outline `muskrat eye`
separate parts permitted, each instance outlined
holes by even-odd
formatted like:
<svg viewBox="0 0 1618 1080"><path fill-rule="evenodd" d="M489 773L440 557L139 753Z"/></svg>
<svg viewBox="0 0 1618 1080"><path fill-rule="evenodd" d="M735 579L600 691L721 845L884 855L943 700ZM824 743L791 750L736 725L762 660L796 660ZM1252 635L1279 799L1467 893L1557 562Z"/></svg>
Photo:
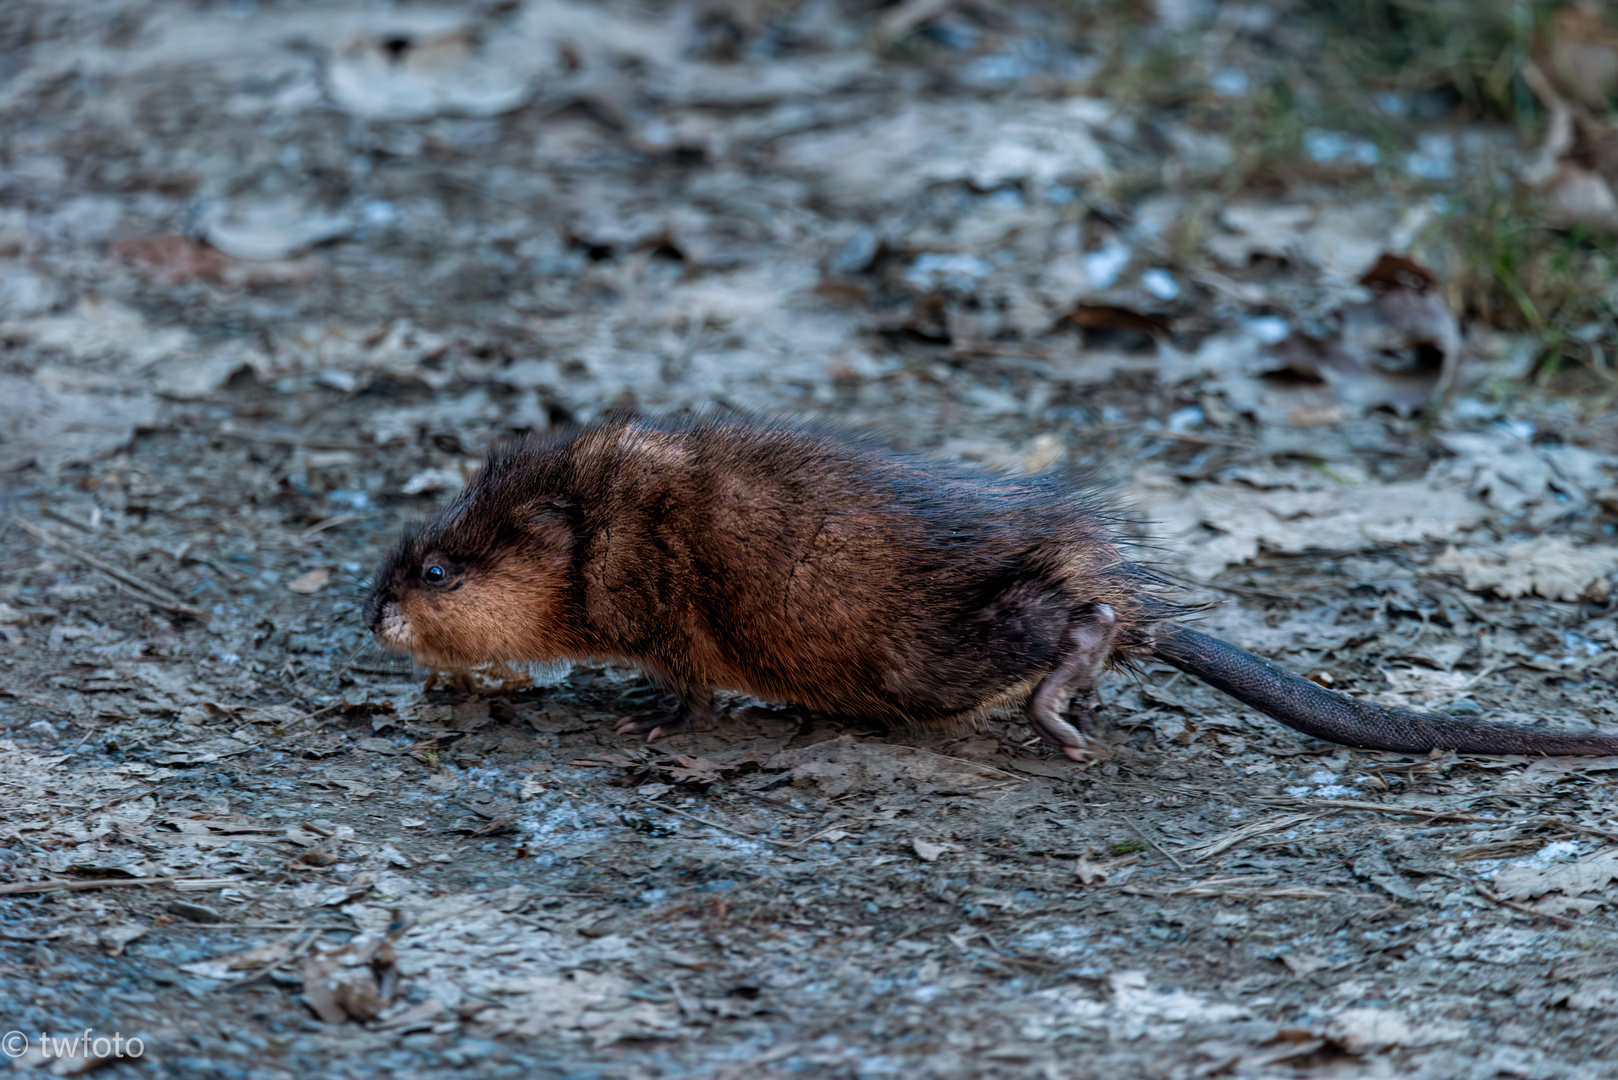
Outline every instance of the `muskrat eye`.
<svg viewBox="0 0 1618 1080"><path fill-rule="evenodd" d="M426 568L423 573L423 577L426 582L435 584L442 582L446 577L446 572L441 566L434 565Z"/></svg>

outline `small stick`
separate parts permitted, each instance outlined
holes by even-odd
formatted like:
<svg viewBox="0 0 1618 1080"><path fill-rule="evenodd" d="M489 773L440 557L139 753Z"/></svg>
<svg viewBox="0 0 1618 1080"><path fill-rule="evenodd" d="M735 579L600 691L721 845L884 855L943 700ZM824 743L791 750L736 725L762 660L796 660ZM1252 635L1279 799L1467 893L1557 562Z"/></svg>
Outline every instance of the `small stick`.
<svg viewBox="0 0 1618 1080"><path fill-rule="evenodd" d="M1472 881L1474 891L1483 899L1491 903L1528 915L1549 920L1564 927L1579 927L1591 929L1606 930L1611 929L1599 925L1539 911L1527 905L1512 901L1499 896L1477 881Z"/></svg>
<svg viewBox="0 0 1618 1080"><path fill-rule="evenodd" d="M785 842L757 836L723 825L709 821L688 812L660 804L650 799L642 799L645 803L663 811L687 818L696 822L729 834L752 841L786 849L795 849L815 840L825 833L836 830L839 826L833 826L803 840L792 842Z"/></svg>
<svg viewBox="0 0 1618 1080"><path fill-rule="evenodd" d="M317 534L325 530L358 520L359 515L351 514L345 514L327 518L307 528L297 535L297 543L304 543Z"/></svg>
<svg viewBox="0 0 1618 1080"><path fill-rule="evenodd" d="M1269 833L1284 830L1311 820L1319 815L1300 813L1263 819L1238 828L1210 842L1181 849L1183 853L1191 855L1193 862L1201 862L1218 855L1244 841Z"/></svg>
<svg viewBox="0 0 1618 1080"><path fill-rule="evenodd" d="M192 928L233 929L277 930L300 932L312 930L317 932L329 930L347 933L353 933L353 927L331 924L251 922L232 922L228 921L209 923L176 920L156 929L173 929Z"/></svg>
<svg viewBox="0 0 1618 1080"><path fill-rule="evenodd" d="M102 573L129 589L134 596L149 605L187 615L202 621L208 621L209 615L200 609L185 603L171 593L85 551L24 519L15 518L16 523L32 536L47 543L73 558Z"/></svg>
<svg viewBox="0 0 1618 1080"><path fill-rule="evenodd" d="M676 978L670 975L668 980L672 993L681 1012L690 1022L697 1022L699 1018L697 1011L683 993Z"/></svg>
<svg viewBox="0 0 1618 1080"><path fill-rule="evenodd" d="M1357 895L1343 890L1328 890L1305 887L1282 887L1247 889L1200 888L1194 886L1178 889L1156 890L1146 889L1130 884L1121 885L1120 891L1128 895L1147 896L1162 898L1185 896L1227 896L1239 899L1263 898L1286 899L1326 899L1335 896Z"/></svg>
<svg viewBox="0 0 1618 1080"><path fill-rule="evenodd" d="M1535 817L1520 819L1501 819L1454 811L1429 810L1421 808L1391 806L1377 803L1346 800L1312 800L1266 799L1261 801L1274 805L1293 805L1348 810L1362 810L1388 814L1416 816L1431 819L1447 819L1463 822L1517 827L1540 826L1551 826L1606 839L1618 841L1618 833L1580 825L1561 818L1547 817Z"/></svg>
<svg viewBox="0 0 1618 1080"><path fill-rule="evenodd" d="M87 534L95 535L96 531L94 527L50 506L42 506L40 509L42 514Z"/></svg>
<svg viewBox="0 0 1618 1080"><path fill-rule="evenodd" d="M0 885L0 895L10 895L88 890L113 887L134 886L168 886L188 890L200 890L212 888L220 888L239 882L241 878L197 878L149 877L145 878L115 878L91 880L65 880L57 879Z"/></svg>
<svg viewBox="0 0 1618 1080"><path fill-rule="evenodd" d="M1186 866L1172 853L1160 844L1145 830L1130 817L1126 815L1120 815L1120 818L1134 830L1138 836L1182 871L1186 870Z"/></svg>
<svg viewBox="0 0 1618 1080"><path fill-rule="evenodd" d="M911 746L911 750L958 763L967 765L980 772L992 773L1002 777L1007 781L1022 784L1030 782L1027 777L1013 774L981 762L944 754L921 747Z"/></svg>
<svg viewBox="0 0 1618 1080"><path fill-rule="evenodd" d="M109 799L95 806L86 809L84 813L94 813L121 802L143 797L157 792L161 789L157 787L149 787Z"/></svg>
<svg viewBox="0 0 1618 1080"><path fill-rule="evenodd" d="M378 449L375 445L336 442L317 439L308 439L297 436L271 433L257 433L225 426L215 430L214 434L219 437L237 439L242 441L312 450L347 451L360 452Z"/></svg>
<svg viewBox="0 0 1618 1080"><path fill-rule="evenodd" d="M289 723L286 727L301 725L322 716L346 707L346 703L340 702L307 714Z"/></svg>

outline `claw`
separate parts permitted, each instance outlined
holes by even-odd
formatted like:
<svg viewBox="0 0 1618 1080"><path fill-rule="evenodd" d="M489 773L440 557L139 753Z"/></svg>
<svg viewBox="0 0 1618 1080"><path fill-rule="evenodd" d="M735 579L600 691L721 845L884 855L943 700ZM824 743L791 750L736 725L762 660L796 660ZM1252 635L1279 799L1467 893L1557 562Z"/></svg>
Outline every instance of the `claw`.
<svg viewBox="0 0 1618 1080"><path fill-rule="evenodd" d="M616 733L620 735L644 734L647 743L672 735L710 730L715 726L715 719L712 709L701 705L683 704L671 714L665 712L654 717L640 718L626 716L620 719L616 727Z"/></svg>
<svg viewBox="0 0 1618 1080"><path fill-rule="evenodd" d="M1026 720L1042 740L1077 763L1088 764L1106 758L1106 745L1071 725L1060 713L1070 697L1076 697L1081 713L1080 725L1088 732L1097 729L1090 694L1110 654L1116 621L1115 613L1107 604L1096 604L1090 612L1074 621L1068 630L1069 650L1056 667L1035 689L1026 708Z"/></svg>

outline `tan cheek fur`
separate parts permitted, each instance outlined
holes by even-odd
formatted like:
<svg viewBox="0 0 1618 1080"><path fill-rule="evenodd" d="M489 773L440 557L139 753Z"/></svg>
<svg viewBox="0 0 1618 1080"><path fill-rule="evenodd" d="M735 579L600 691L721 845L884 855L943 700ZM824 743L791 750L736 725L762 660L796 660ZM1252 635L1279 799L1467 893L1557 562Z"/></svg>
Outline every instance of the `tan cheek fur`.
<svg viewBox="0 0 1618 1080"><path fill-rule="evenodd" d="M499 661L545 661L568 657L572 649L557 629L557 589L532 568L519 568L506 563L487 571L470 574L458 590L439 592L418 589L400 598L399 609L409 628L407 649L418 662L451 670Z"/></svg>

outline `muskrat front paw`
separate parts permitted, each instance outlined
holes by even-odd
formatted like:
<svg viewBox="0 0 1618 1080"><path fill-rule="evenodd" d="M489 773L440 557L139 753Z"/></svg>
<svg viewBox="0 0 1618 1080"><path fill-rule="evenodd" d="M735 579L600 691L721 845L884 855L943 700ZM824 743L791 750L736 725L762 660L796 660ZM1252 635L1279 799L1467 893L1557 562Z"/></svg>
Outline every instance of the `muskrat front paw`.
<svg viewBox="0 0 1618 1080"><path fill-rule="evenodd" d="M645 735L647 743L676 734L706 731L714 728L714 719L711 714L682 705L676 710L642 718L623 717L616 726L617 734Z"/></svg>

